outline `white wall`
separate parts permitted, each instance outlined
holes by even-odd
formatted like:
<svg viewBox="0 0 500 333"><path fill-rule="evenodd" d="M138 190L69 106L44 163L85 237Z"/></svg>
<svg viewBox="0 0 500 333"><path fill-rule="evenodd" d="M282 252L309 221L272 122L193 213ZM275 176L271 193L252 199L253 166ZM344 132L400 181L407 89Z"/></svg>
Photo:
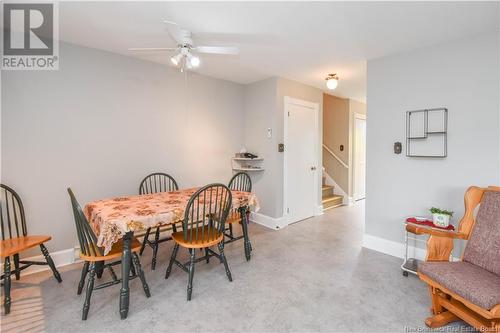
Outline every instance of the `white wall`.
<svg viewBox="0 0 500 333"><path fill-rule="evenodd" d="M51 234L54 239L47 245L53 251L74 247L76 237L74 224L66 188L71 185L82 205L91 200L120 195L137 193L139 183L146 174L155 171L164 171L174 175L181 187L197 186L212 182L228 182L231 175L230 158L243 144L243 86L194 74L189 75L188 99L189 103L186 111L185 87L183 74L160 65L83 47L60 43L60 71L2 71L2 131L1 135L2 161L2 181L14 187L22 197L26 210L29 233Z"/></svg>
<svg viewBox="0 0 500 333"><path fill-rule="evenodd" d="M414 214L425 215L432 205L455 211L454 224L463 215L463 195L468 186L475 185L483 186L499 184L500 167L499 140L499 82L500 60L498 33L492 33L383 58L368 61L367 130L367 175L366 234L397 242L403 242L403 217ZM449 111L448 124L448 157L442 159L408 158L405 154L397 155L393 154L393 143L399 141L405 144L405 111L433 107L447 107Z"/></svg>

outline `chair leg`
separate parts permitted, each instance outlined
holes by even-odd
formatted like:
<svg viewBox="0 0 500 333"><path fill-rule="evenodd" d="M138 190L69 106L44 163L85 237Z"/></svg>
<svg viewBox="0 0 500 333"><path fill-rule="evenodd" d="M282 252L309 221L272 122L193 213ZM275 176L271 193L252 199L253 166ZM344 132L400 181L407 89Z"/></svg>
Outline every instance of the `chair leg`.
<svg viewBox="0 0 500 333"><path fill-rule="evenodd" d="M99 280L102 277L104 269L104 261L97 261L96 263L95 261L96 271L96 276Z"/></svg>
<svg viewBox="0 0 500 333"><path fill-rule="evenodd" d="M208 248L205 248L205 255L206 263L208 264L210 260L210 258Z"/></svg>
<svg viewBox="0 0 500 333"><path fill-rule="evenodd" d="M133 256L131 256L130 261L130 270L133 277L135 277L137 274L137 270L136 272Z"/></svg>
<svg viewBox="0 0 500 333"><path fill-rule="evenodd" d="M10 313L11 300L10 294L11 284L11 278L10 261L10 257L5 257L4 268L4 305L5 315L6 315Z"/></svg>
<svg viewBox="0 0 500 333"><path fill-rule="evenodd" d="M171 272L172 266L176 258L177 253L179 248L179 244L176 243L173 250L170 260L169 264L166 271L165 279L169 279L168 278Z"/></svg>
<svg viewBox="0 0 500 333"><path fill-rule="evenodd" d="M151 228L149 228L146 230L146 234L144 236L142 244L140 250L139 254L142 256L144 250L148 240L149 235Z"/></svg>
<svg viewBox="0 0 500 333"><path fill-rule="evenodd" d="M196 252L195 249L191 249L189 250L191 255L190 258L189 275L188 279L187 296L187 300L190 301L191 299L192 292L193 286L193 281L195 262L195 256Z"/></svg>
<svg viewBox="0 0 500 333"><path fill-rule="evenodd" d="M233 230L232 223L229 223L229 231L230 237L232 240L233 236Z"/></svg>
<svg viewBox="0 0 500 333"><path fill-rule="evenodd" d="M135 266L135 269L142 283L143 287L145 293L148 298L151 296L149 288L145 278L144 273L141 266L139 258L140 257L136 254L138 253L132 253L133 266Z"/></svg>
<svg viewBox="0 0 500 333"><path fill-rule="evenodd" d="M60 283L62 282L62 279L59 273L56 268L54 263L47 249L44 245L45 244L40 244L40 248L42 253L44 256L47 263L51 269L56 280Z"/></svg>
<svg viewBox="0 0 500 333"><path fill-rule="evenodd" d="M249 239L248 232L247 218L246 211L240 214L242 214L242 219L240 223L241 224L244 241L244 248L246 260L249 261L251 258L251 251L253 250ZM240 207L240 213L242 209Z"/></svg>
<svg viewBox="0 0 500 333"><path fill-rule="evenodd" d="M93 290L95 276L96 274L96 265L93 261L90 265L90 267L89 278L87 283L86 294L83 309L82 320L86 320L87 318L90 305L90 301Z"/></svg>
<svg viewBox="0 0 500 333"><path fill-rule="evenodd" d="M19 280L20 278L19 261L19 254L14 254L14 260L15 274L16 280Z"/></svg>
<svg viewBox="0 0 500 333"><path fill-rule="evenodd" d="M108 269L112 278L113 281L118 281L118 280L117 276L112 267L113 266L108 266Z"/></svg>
<svg viewBox="0 0 500 333"><path fill-rule="evenodd" d="M221 261L223 262L228 280L231 282L232 280L232 276L228 266L227 260L224 254L224 246L223 242L222 242L218 244L218 245Z"/></svg>
<svg viewBox="0 0 500 333"><path fill-rule="evenodd" d="M154 270L155 270L157 259L157 254L159 245L160 229L159 227L158 227L155 234L155 238L153 250L152 264L151 269Z"/></svg>
<svg viewBox="0 0 500 333"><path fill-rule="evenodd" d="M84 265L83 266L81 274L81 278L78 286L77 295L80 295L83 289L85 283L85 279L89 269L89 262L85 261Z"/></svg>

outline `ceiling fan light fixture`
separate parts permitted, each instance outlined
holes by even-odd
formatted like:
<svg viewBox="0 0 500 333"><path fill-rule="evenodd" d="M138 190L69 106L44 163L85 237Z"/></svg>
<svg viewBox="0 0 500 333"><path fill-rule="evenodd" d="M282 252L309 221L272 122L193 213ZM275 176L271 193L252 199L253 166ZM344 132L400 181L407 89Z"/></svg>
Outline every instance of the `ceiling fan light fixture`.
<svg viewBox="0 0 500 333"><path fill-rule="evenodd" d="M196 68L199 67L200 63L200 58L196 56L192 56L192 54L189 58L189 61L192 67Z"/></svg>
<svg viewBox="0 0 500 333"><path fill-rule="evenodd" d="M178 66L180 63L183 56L181 53L179 53L176 55L171 57L170 59L172 63L176 66Z"/></svg>
<svg viewBox="0 0 500 333"><path fill-rule="evenodd" d="M339 78L338 78L337 74L328 74L328 75L325 80L326 80L326 84L328 89L333 90L338 86L338 82Z"/></svg>

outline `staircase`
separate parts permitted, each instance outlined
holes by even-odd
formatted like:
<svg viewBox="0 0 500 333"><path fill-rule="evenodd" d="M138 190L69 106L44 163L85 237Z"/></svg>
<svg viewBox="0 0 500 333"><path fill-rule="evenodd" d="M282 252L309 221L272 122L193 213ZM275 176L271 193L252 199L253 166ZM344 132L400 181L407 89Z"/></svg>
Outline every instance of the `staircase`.
<svg viewBox="0 0 500 333"><path fill-rule="evenodd" d="M340 206L343 204L343 196L334 194L334 187L332 186L327 185L323 184L322 189L322 202L323 208L324 210Z"/></svg>

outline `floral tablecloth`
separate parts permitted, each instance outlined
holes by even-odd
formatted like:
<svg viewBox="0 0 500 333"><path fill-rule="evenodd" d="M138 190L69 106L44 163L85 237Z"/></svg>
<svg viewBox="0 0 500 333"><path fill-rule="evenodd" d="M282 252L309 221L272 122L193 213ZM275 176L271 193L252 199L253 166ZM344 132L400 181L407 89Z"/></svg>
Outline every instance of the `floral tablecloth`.
<svg viewBox="0 0 500 333"><path fill-rule="evenodd" d="M84 208L84 213L92 227L98 238L97 245L104 248L104 255L109 252L113 244L122 238L124 234L130 231L137 231L160 225L168 225L179 221L183 219L186 207L190 197L200 188L192 188L178 191L141 195L126 196L94 201L88 203ZM253 193L237 191L232 191L232 209L237 209L244 206L249 206L253 211L258 211L260 207L257 198Z"/></svg>

